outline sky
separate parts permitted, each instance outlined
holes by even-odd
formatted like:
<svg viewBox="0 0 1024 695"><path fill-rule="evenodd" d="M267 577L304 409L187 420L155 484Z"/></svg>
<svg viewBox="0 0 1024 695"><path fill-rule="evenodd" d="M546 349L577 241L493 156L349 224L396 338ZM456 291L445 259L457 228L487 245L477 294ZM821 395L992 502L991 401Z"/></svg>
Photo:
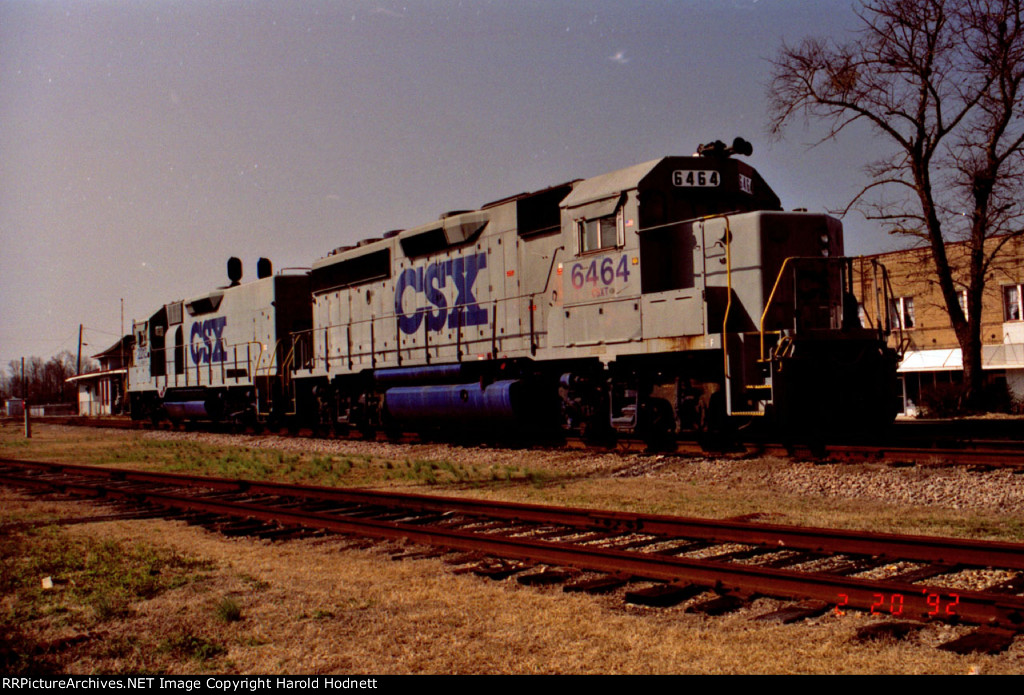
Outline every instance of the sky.
<svg viewBox="0 0 1024 695"><path fill-rule="evenodd" d="M813 128L794 127L778 142L767 137L766 94L772 59L782 44L810 36L848 37L859 23L848 0L422 0L409 2L329 0L2 0L0 15L0 370L12 360L78 350L78 325L83 324L87 356L113 345L134 319L145 319L164 303L199 295L226 283L226 258L241 257L248 280L263 255L278 269L309 266L333 249L389 230L423 225L447 210L476 208L490 201L669 155L691 155L700 143L744 137L755 145L748 162L758 170L787 207L823 211L843 207L866 181L861 169L880 149L870 131L851 131L841 142L820 144ZM899 249L899 243L855 212L844 219L847 255Z"/></svg>

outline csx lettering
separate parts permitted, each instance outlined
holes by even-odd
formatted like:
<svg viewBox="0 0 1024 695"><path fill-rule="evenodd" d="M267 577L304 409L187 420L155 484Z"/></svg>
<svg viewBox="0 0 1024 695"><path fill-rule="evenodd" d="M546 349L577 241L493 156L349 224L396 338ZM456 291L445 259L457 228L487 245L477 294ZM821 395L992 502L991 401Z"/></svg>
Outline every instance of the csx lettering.
<svg viewBox="0 0 1024 695"><path fill-rule="evenodd" d="M473 287L480 270L486 267L486 253L479 253L472 256L460 257L422 267L406 269L398 278L395 294L395 309L400 330L407 334L414 334L426 320L427 331L441 331L444 327L453 328L486 324L488 320L488 309L478 306ZM417 295L422 294L428 305L415 308L408 314L403 307L403 299L408 289ZM450 307L444 290L450 279L455 288L454 304Z"/></svg>
<svg viewBox="0 0 1024 695"><path fill-rule="evenodd" d="M190 341L190 350L193 364L215 363L224 362L227 357L223 347L222 335L226 322L226 317L217 317L194 323L191 328Z"/></svg>

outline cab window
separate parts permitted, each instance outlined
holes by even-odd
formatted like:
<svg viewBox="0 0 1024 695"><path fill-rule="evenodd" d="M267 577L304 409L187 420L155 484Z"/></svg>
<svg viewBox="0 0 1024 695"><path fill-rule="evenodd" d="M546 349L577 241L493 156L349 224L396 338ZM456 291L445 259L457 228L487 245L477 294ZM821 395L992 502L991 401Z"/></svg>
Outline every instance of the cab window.
<svg viewBox="0 0 1024 695"><path fill-rule="evenodd" d="M588 253L616 247L621 245L622 214L621 208L612 214L591 219L581 219L576 221L580 253Z"/></svg>

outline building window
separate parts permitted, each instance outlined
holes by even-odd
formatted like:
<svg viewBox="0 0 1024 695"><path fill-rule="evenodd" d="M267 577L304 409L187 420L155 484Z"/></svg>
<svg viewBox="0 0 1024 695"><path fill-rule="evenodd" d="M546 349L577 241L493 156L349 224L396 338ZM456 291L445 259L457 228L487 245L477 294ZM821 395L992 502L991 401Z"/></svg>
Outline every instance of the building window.
<svg viewBox="0 0 1024 695"><path fill-rule="evenodd" d="M1024 305L1022 305L1022 285L1017 285L1003 286L1004 316L1004 321L1020 321L1024 316Z"/></svg>
<svg viewBox="0 0 1024 695"><path fill-rule="evenodd" d="M912 297L900 297L890 299L889 307L890 321L893 327L897 329L908 330L915 327L914 303Z"/></svg>
<svg viewBox="0 0 1024 695"><path fill-rule="evenodd" d="M969 321L969 316L967 298L967 290L962 290L958 292L958 302L963 313L965 319Z"/></svg>
<svg viewBox="0 0 1024 695"><path fill-rule="evenodd" d="M577 229L580 252L587 253L617 247L620 243L621 210L614 214L592 219L582 219L577 221Z"/></svg>

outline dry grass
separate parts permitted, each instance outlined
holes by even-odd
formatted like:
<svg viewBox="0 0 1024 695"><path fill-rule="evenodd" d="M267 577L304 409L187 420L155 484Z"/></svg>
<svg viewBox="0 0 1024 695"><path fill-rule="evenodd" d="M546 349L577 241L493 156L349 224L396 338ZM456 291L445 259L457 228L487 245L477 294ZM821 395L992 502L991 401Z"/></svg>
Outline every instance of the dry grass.
<svg viewBox="0 0 1024 695"><path fill-rule="evenodd" d="M0 608L8 637L6 673L16 668L74 673L507 673L969 673L1024 673L1024 646L1019 639L1008 652L995 656L957 656L933 647L966 629L928 625L902 643L858 643L854 631L876 618L851 612L783 626L749 620L779 604L766 598L725 617L709 618L674 609L628 607L619 593L600 597L563 594L558 587L524 589L513 580L494 581L456 574L439 560L390 561L392 546L379 544L360 550L338 538L273 543L248 539L230 539L174 521L98 522L2 533L27 541L5 546L4 567L19 567L8 580ZM976 515L966 526L962 514L921 507L908 514L875 503L782 495L732 481L708 487L667 474L662 478L611 477L617 466L599 457L590 465L530 457L529 469L551 477L549 483L523 478L446 483L385 476L402 461L372 456L343 474L380 483L450 494L724 517L771 510L773 521L920 529L924 527L960 529L982 522L1009 536L997 519ZM126 600L124 612L96 612L60 575L51 595L38 589L42 568L29 562L38 533L76 547L115 547L138 550L137 556L163 558L155 588ZM30 444L0 427L0 455L73 460L111 458L114 452L136 451L116 465L166 466L173 450L147 446L144 435L38 427ZM65 515L88 517L100 512L86 503L47 500L0 488L0 524ZM23 601L38 601L27 613Z"/></svg>

